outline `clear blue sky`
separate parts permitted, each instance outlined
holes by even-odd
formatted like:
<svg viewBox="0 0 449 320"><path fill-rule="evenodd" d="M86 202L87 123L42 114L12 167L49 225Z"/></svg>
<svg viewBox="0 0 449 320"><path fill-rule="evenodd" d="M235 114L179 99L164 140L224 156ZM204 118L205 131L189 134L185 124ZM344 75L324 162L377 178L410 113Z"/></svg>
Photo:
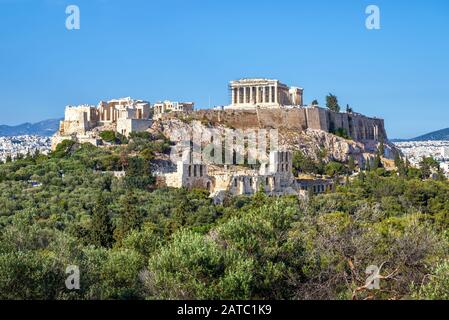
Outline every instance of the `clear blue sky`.
<svg viewBox="0 0 449 320"><path fill-rule="evenodd" d="M322 104L328 91L337 94L342 105L350 104L356 111L384 118L390 137L411 137L434 130L449 127L449 107L447 96L449 89L449 0L315 0L311 1L289 0L128 0L0 0L0 124L15 124L63 116L64 105L85 103L96 104L99 100L125 96L147 99L152 102L163 99L195 101L198 107L203 108L209 105L223 105L228 103L227 85L229 80L245 77L265 77L281 79L285 84L305 87L306 103L316 98ZM374 3L381 8L381 30L375 31L365 29L365 7ZM65 28L65 7L70 4L78 5L81 12L81 30L69 31Z"/></svg>

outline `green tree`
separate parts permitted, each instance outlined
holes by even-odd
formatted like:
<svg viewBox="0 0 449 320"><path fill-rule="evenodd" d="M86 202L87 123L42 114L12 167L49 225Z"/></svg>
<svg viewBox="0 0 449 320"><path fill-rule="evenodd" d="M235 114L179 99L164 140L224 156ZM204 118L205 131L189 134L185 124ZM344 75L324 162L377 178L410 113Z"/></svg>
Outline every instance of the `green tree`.
<svg viewBox="0 0 449 320"><path fill-rule="evenodd" d="M114 231L114 237L118 244L121 244L123 240L132 230L139 229L143 221L143 216L138 207L137 206L138 199L133 193L129 191L125 196L122 202L123 211L118 221L117 226Z"/></svg>
<svg viewBox="0 0 449 320"><path fill-rule="evenodd" d="M440 168L439 162L432 157L423 157L422 161L420 162L419 167L421 172L421 176L423 179L427 179L431 176L433 171L438 171Z"/></svg>
<svg viewBox="0 0 449 320"><path fill-rule="evenodd" d="M252 298L275 299L291 299L294 291L294 281L302 278L304 262L303 257L303 243L296 241L296 236L289 233L297 218L301 215L295 198L284 198L276 200L272 199L262 206L251 208L246 207L242 208L243 215L233 217L225 223L218 227L217 231L220 239L226 243L228 250L234 250L240 253L249 260L253 262L253 269L252 273L254 280L251 287Z"/></svg>
<svg viewBox="0 0 449 320"><path fill-rule="evenodd" d="M100 132L100 137L105 141L111 143L115 143L116 141L116 133L114 131L110 130L107 130Z"/></svg>
<svg viewBox="0 0 449 320"><path fill-rule="evenodd" d="M348 159L348 169L349 173L353 173L354 172L356 168L355 161L354 157L351 154Z"/></svg>
<svg viewBox="0 0 449 320"><path fill-rule="evenodd" d="M424 300L449 300L449 261L444 261L443 263L439 263L438 265L434 267L433 274L427 278L429 280L420 287L414 287L415 291L412 296L417 299Z"/></svg>
<svg viewBox="0 0 449 320"><path fill-rule="evenodd" d="M349 105L348 103L346 106L346 113L353 113L353 110Z"/></svg>
<svg viewBox="0 0 449 320"><path fill-rule="evenodd" d="M379 147L374 158L371 168L372 170L376 170L380 168L383 168L382 158L384 150L383 148L383 144L382 142L380 147L379 145Z"/></svg>
<svg viewBox="0 0 449 320"><path fill-rule="evenodd" d="M365 163L365 171L369 171L367 172L371 171L371 159L367 159Z"/></svg>
<svg viewBox="0 0 449 320"><path fill-rule="evenodd" d="M39 158L41 154L39 150L40 149L37 149L34 151L33 158L35 160Z"/></svg>
<svg viewBox="0 0 449 320"><path fill-rule="evenodd" d="M103 248L98 248L88 247L83 249L82 253L83 259L79 262L79 266L82 273L81 293L83 298L91 300L104 300L109 299L132 300L142 299L142 295L143 287L139 277L145 266L145 261L142 256L133 250L127 249L118 249L110 250Z"/></svg>
<svg viewBox="0 0 449 320"><path fill-rule="evenodd" d="M350 140L352 139L347 132L345 128L339 128L337 129L332 131L333 135L334 133L335 135L345 139Z"/></svg>
<svg viewBox="0 0 449 320"><path fill-rule="evenodd" d="M381 137L380 140L378 148L378 152L382 158L385 154L385 146L383 137Z"/></svg>
<svg viewBox="0 0 449 320"><path fill-rule="evenodd" d="M336 112L340 112L340 107L338 102L338 98L334 95L330 93L326 97L326 107L330 110Z"/></svg>
<svg viewBox="0 0 449 320"><path fill-rule="evenodd" d="M92 213L90 228L89 233L90 243L98 247L110 248L113 243L113 227L108 209L107 204L101 192L94 207Z"/></svg>
<svg viewBox="0 0 449 320"><path fill-rule="evenodd" d="M296 151L293 155L292 162L293 169L293 173L296 177L299 173L318 173L319 169L317 163L314 159L300 151Z"/></svg>
<svg viewBox="0 0 449 320"><path fill-rule="evenodd" d="M364 183L366 178L366 175L364 171L360 171L360 172L357 177L358 177L358 181L362 183Z"/></svg>
<svg viewBox="0 0 449 320"><path fill-rule="evenodd" d="M326 175L333 177L339 176L339 175L343 174L345 170L344 171L345 167L341 163L333 161L331 161L326 165L325 170Z"/></svg>
<svg viewBox="0 0 449 320"><path fill-rule="evenodd" d="M318 99L317 101L316 99L312 101L311 105L314 106L318 106L319 104Z"/></svg>
<svg viewBox="0 0 449 320"><path fill-rule="evenodd" d="M406 164L405 163L398 152L395 154L394 162L400 176L405 177L407 174Z"/></svg>
<svg viewBox="0 0 449 320"><path fill-rule="evenodd" d="M155 179L151 174L151 162L142 157L138 156L134 157L128 158L127 162L128 166L126 172L125 183L128 188L135 188L144 189L148 188L153 184Z"/></svg>
<svg viewBox="0 0 449 320"><path fill-rule="evenodd" d="M75 151L76 147L76 142L72 140L63 140L62 142L57 145L55 149L51 154L52 157L57 158L62 158L66 157L70 155Z"/></svg>
<svg viewBox="0 0 449 320"><path fill-rule="evenodd" d="M234 250L225 250L209 238L186 230L175 234L173 241L167 246L162 248L149 259L148 269L151 272L144 277L144 282L148 298L165 299L249 299L251 295L251 287L253 280L253 261Z"/></svg>
<svg viewBox="0 0 449 320"><path fill-rule="evenodd" d="M63 290L65 276L64 275L64 270L55 257L47 254L42 253L37 250L29 250L25 251L13 250L14 251L0 253L0 299L5 300L14 300L18 299L23 300L29 299L40 300L52 300L57 298L57 293Z"/></svg>

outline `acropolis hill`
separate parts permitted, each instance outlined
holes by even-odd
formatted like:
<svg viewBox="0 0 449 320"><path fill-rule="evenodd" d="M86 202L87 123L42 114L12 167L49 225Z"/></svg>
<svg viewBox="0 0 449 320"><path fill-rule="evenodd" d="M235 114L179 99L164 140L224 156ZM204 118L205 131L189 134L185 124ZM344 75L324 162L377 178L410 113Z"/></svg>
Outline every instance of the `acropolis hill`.
<svg viewBox="0 0 449 320"><path fill-rule="evenodd" d="M101 139L101 131L112 131L124 136L137 132L161 133L174 144L170 159L161 154L159 159L154 159L152 172L158 179L158 184L173 187L199 188L208 190L215 201L220 202L229 195L252 194L261 188L269 195L283 195L287 194L303 196L312 190L315 194L333 189L335 181L324 177L302 178L293 176L292 169L293 154L297 149L312 157L323 157L325 161L347 162L351 156L359 167L363 167L374 159L380 142L384 143L384 160L391 159L396 151L393 145L389 143L382 119L372 118L353 112L337 112L314 105L303 106L303 88L289 87L277 80L265 79L244 79L230 82L231 103L227 106L195 111L193 102L173 102L166 100L151 105L148 101L125 98L101 102L96 106L68 106L59 130L52 139L53 148L62 141L68 139L83 143L89 143L99 146L107 143ZM234 160L222 162L222 151L203 153L212 144L216 148L222 145L221 139L230 133L243 135L231 137L232 141L241 141L242 145L233 142L224 151L247 159L247 166ZM247 145L255 131L258 148L256 153L262 156L250 164L248 159L253 152ZM219 156L212 161L209 157L212 153ZM271 139L273 131L276 132L275 144ZM180 159L174 159L172 155L181 155ZM203 138L194 140L198 133ZM208 136L211 131L217 136ZM264 143L268 138L270 146ZM246 138L247 146L243 142Z"/></svg>
<svg viewBox="0 0 449 320"><path fill-rule="evenodd" d="M243 129L278 129L286 145L289 145L292 149L301 148L308 152L310 140L315 139L316 148L330 148L330 156L344 162L351 153L360 163L374 152L378 143L383 140L389 148L395 148L388 141L383 120L352 112L336 112L314 105L304 105L303 89L299 87L289 87L278 80L266 79L242 79L230 82L231 103L227 106L208 109L194 110L194 102L173 102L166 100L152 104L146 101L126 98L100 102L97 106L86 105L78 106L67 106L64 119L61 123L60 129L53 138L53 149L61 141L67 139L101 145L102 143L99 133L105 130L111 130L126 136L133 132L139 132L149 130L161 130L170 137L173 128L190 127L196 121L208 127ZM351 138L350 140L332 135L339 130Z"/></svg>

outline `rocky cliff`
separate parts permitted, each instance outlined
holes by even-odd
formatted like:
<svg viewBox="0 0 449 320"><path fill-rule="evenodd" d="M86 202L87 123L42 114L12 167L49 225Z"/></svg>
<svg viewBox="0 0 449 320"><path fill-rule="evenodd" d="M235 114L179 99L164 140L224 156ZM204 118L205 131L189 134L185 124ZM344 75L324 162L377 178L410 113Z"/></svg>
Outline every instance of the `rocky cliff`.
<svg viewBox="0 0 449 320"><path fill-rule="evenodd" d="M351 155L356 162L362 165L368 159L374 158L379 142L374 140L358 141L350 139L345 139L322 130L310 129L311 128L301 129L287 125L285 127L279 126L278 132L279 142L279 146L283 149L293 151L300 150L304 153L314 158L324 149L325 160L334 160L342 162L346 162ZM202 120L192 120L192 118L182 117L179 118L172 115L154 123L151 130L161 132L172 141L179 141L180 137L179 133L184 131L184 134L190 135L203 132L212 128L216 130L223 136L230 127L234 129L233 125L225 122L220 123ZM393 159L396 150L393 144L385 141L385 159Z"/></svg>

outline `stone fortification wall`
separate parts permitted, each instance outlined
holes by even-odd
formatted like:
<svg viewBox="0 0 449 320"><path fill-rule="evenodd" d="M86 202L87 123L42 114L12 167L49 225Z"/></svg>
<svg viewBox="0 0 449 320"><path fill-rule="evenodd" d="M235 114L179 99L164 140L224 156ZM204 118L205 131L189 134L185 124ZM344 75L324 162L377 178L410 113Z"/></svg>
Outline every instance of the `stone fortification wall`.
<svg viewBox="0 0 449 320"><path fill-rule="evenodd" d="M296 108L262 109L244 110L240 109L228 110L201 110L185 113L179 113L175 112L162 115L161 120L179 119L185 121L197 120L214 126L221 125L237 129L254 129L259 128L272 129L283 129L303 131L307 129L321 130L332 133L341 128L345 130L347 134L357 141L370 140L378 141L382 139L386 141L387 137L383 119L370 118L360 114L352 113L337 113L326 109L315 107L317 108Z"/></svg>

